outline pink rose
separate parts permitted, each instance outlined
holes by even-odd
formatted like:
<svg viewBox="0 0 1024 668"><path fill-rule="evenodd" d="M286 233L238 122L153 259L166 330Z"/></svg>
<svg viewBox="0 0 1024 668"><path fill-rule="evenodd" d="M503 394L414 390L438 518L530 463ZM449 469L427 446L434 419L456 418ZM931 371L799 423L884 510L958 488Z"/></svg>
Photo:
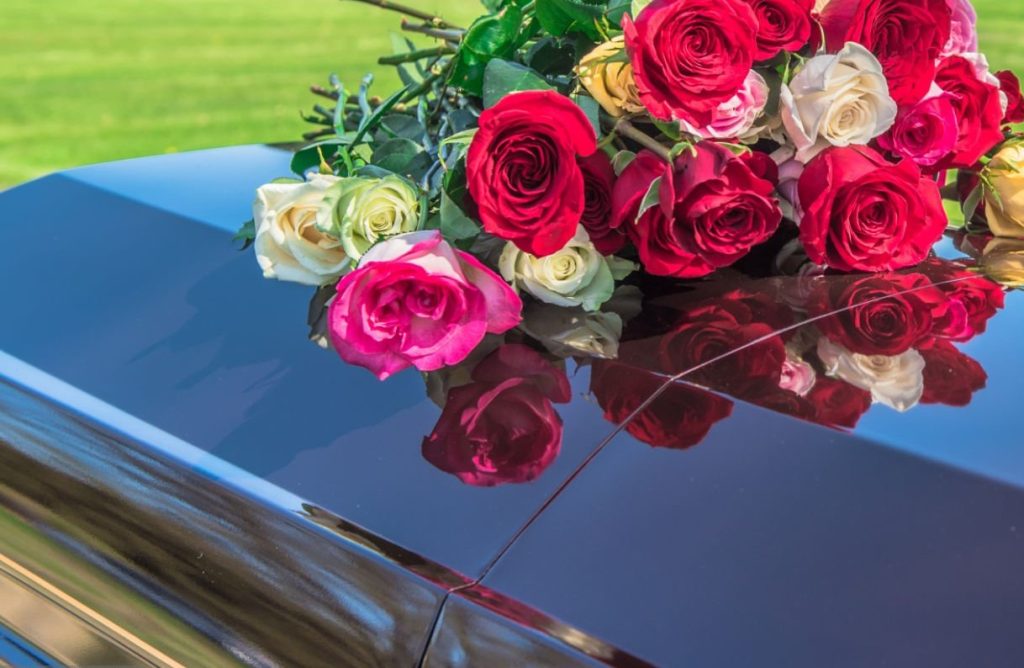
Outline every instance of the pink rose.
<svg viewBox="0 0 1024 668"><path fill-rule="evenodd" d="M977 15L969 0L946 0L951 13L950 35L939 57L978 52L978 36L976 27Z"/></svg>
<svg viewBox="0 0 1024 668"><path fill-rule="evenodd" d="M363 256L357 269L343 278L337 286L337 296L329 307L328 324L331 341L341 358L347 362L367 368L382 380L410 366L429 371L460 362L478 345L487 333L502 333L516 326L521 318L522 303L509 285L475 258L448 245L437 230L399 235L376 245Z"/></svg>
<svg viewBox="0 0 1024 668"><path fill-rule="evenodd" d="M736 139L748 133L764 110L768 100L769 88L763 77L753 69L749 71L741 88L731 98L720 104L710 112L710 119L707 124L699 127L684 119L679 122L683 131L706 139Z"/></svg>
<svg viewBox="0 0 1024 668"><path fill-rule="evenodd" d="M929 94L918 103L900 108L896 121L889 132L879 138L879 146L901 157L910 159L921 167L932 167L946 156L955 148L959 135L958 119L952 96L933 84Z"/></svg>

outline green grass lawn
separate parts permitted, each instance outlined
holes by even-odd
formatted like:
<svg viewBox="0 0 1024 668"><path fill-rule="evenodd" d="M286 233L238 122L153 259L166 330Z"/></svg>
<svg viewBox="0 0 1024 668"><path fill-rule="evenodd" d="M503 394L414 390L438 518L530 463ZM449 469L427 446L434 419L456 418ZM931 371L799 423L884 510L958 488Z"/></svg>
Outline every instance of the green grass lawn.
<svg viewBox="0 0 1024 668"><path fill-rule="evenodd" d="M0 0L0 187L68 166L142 155L234 144L296 140L306 128L297 113L313 104L306 86L324 81L328 73L335 70L346 82L356 83L366 70L381 71L381 90L395 85L391 73L376 66L376 56L390 52L390 32L397 31L401 16L344 0L100 0ZM1002 0L975 0L981 19L982 45L995 69L1012 68L1024 74L1024 4ZM407 0L408 4L439 12L464 25L479 12L474 0Z"/></svg>

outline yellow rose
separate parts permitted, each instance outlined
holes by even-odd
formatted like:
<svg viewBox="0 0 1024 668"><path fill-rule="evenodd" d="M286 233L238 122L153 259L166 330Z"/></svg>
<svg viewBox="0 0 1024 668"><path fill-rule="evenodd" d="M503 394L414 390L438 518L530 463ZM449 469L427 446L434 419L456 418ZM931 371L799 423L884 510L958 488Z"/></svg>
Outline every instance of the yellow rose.
<svg viewBox="0 0 1024 668"><path fill-rule="evenodd" d="M1006 287L1013 288L1024 287L1024 240L1014 239L993 238L986 245L979 260L979 266L984 275Z"/></svg>
<svg viewBox="0 0 1024 668"><path fill-rule="evenodd" d="M611 58L621 53L624 48L624 37L620 36L598 46L581 60L578 70L581 83L596 101L613 117L619 117L627 113L638 113L644 111L634 79L632 64L625 62L606 62Z"/></svg>
<svg viewBox="0 0 1024 668"><path fill-rule="evenodd" d="M1002 237L1024 237L1024 144L1017 143L1004 146L985 168L995 191L985 191L986 211L989 227L993 234Z"/></svg>

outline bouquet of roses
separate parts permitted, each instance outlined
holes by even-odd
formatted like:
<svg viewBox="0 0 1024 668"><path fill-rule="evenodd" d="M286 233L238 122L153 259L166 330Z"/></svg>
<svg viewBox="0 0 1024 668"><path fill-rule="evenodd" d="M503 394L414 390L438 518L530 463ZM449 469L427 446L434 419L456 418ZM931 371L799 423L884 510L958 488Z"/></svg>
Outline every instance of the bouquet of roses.
<svg viewBox="0 0 1024 668"><path fill-rule="evenodd" d="M396 53L379 60L396 68L403 86L385 98L371 94L371 75L350 91L337 77L312 91L331 103L315 106L307 120L318 125L291 163L300 179L281 179L259 189L253 220L239 234L253 244L265 277L318 286L310 313L315 339L330 343L345 361L364 366L383 379L409 366L430 372L463 361L488 334L501 334L521 324L525 301L597 314L632 272L694 280L767 251L800 271L883 272L919 264L951 224L942 195L956 200L966 225L1009 236L1024 234L1024 141L1011 127L1024 120L1020 83L1011 72L991 73L979 49L970 0L701 0L483 0L487 12L466 29L390 0L360 0L405 15L401 29L436 41L427 49L396 37Z"/></svg>

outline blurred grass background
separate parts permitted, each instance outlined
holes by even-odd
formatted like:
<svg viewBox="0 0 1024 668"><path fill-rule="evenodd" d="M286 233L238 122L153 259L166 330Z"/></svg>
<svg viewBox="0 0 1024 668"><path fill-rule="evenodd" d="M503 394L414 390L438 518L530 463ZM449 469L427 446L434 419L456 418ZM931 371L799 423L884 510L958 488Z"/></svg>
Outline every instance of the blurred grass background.
<svg viewBox="0 0 1024 668"><path fill-rule="evenodd" d="M376 66L376 58L391 52L389 33L397 31L402 16L345 0L127 0L0 0L0 188L61 168L128 157L234 144L297 140L307 128L298 115L314 102L307 85L324 82L332 70L352 87L366 71L381 72L375 90L385 92L398 82L389 69ZM994 69L1011 68L1024 75L1024 3L1001 0L973 0L980 17L981 44ZM406 0L409 5L438 13L465 26L482 10L476 0Z"/></svg>

